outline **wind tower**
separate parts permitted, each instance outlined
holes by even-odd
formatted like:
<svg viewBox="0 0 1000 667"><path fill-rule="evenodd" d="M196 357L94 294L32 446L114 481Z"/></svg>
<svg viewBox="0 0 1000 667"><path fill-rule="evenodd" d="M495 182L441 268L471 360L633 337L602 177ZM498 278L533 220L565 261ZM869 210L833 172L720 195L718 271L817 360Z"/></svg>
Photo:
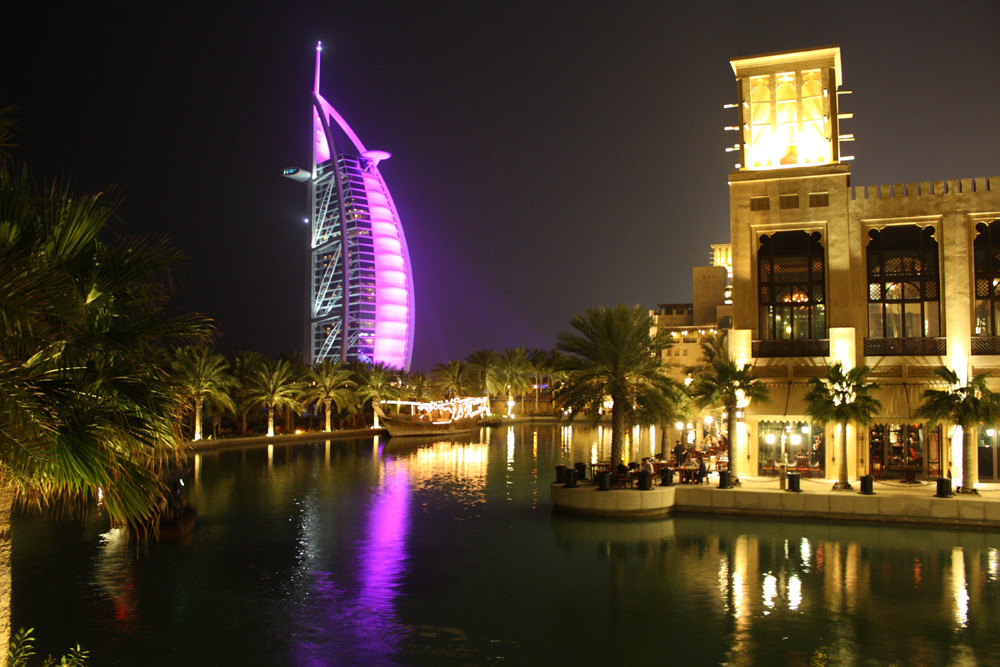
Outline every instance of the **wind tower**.
<svg viewBox="0 0 1000 667"><path fill-rule="evenodd" d="M414 321L413 284L410 260L401 223L388 188L379 170L379 164L391 156L385 151L367 150L357 135L320 92L321 43L317 45L312 108L312 172L293 167L284 170L285 177L308 183L311 239L304 362L311 365L326 359L380 363L408 371L411 361Z"/></svg>
<svg viewBox="0 0 1000 667"><path fill-rule="evenodd" d="M839 121L852 116L838 111L841 80L841 52L837 45L739 58L731 61L737 84L738 125L726 128L739 133L739 142L727 149L739 155L739 162L729 176L734 304L732 345L734 358L749 361L751 357L826 357L830 351L831 330L856 325L850 312L848 220L850 157L841 155L840 144L854 137L840 134ZM854 366L852 338L850 352L843 360L848 367ZM826 289L835 284L841 289Z"/></svg>

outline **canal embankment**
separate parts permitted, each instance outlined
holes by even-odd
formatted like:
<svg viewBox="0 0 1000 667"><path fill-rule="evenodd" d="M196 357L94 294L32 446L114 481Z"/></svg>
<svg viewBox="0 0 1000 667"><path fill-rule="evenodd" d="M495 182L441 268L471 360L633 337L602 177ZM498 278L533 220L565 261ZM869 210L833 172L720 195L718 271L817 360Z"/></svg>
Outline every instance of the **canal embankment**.
<svg viewBox="0 0 1000 667"><path fill-rule="evenodd" d="M278 434L274 436L258 435L230 437L216 439L208 438L195 441L188 441L187 446L196 451L207 451L249 446L258 446L264 444L288 444L329 440L353 439L378 436L386 432L381 428L362 428L319 432L313 431L291 434Z"/></svg>
<svg viewBox="0 0 1000 667"><path fill-rule="evenodd" d="M645 517L678 514L714 514L793 519L798 521L879 522L984 529L1000 529L1000 487L985 484L980 494L959 494L939 498L933 485L879 485L873 494L862 494L855 490L834 491L831 483L815 483L804 486L800 493L779 489L773 479L749 478L740 488L722 489L710 484L690 484L654 487L644 490L629 488L602 490L592 482L578 482L574 488L557 482L551 485L551 499L556 512L601 517Z"/></svg>
<svg viewBox="0 0 1000 667"><path fill-rule="evenodd" d="M215 439L207 438L186 443L192 450L203 451L266 444L285 444L329 440L355 439L382 435L386 433L385 429L368 427L357 429L346 429L330 431L312 431L290 434L236 436ZM513 417L503 417L499 426L534 424L545 426L557 425L559 421L556 417L548 415L528 415Z"/></svg>

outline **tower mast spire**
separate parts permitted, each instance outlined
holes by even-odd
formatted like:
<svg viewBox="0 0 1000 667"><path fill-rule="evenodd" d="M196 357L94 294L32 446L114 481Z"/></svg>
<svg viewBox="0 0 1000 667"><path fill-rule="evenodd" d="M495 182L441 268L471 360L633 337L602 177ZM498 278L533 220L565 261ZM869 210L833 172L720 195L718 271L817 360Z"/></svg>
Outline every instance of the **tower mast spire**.
<svg viewBox="0 0 1000 667"><path fill-rule="evenodd" d="M314 92L317 96L319 93L320 71L320 60L321 58L322 44L320 40L317 44L316 53L315 78L314 81Z"/></svg>

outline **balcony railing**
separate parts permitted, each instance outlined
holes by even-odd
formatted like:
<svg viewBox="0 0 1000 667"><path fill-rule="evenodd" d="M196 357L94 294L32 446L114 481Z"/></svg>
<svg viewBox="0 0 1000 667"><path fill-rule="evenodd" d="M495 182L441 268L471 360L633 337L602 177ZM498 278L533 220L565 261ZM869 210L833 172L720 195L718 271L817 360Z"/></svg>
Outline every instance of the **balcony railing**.
<svg viewBox="0 0 1000 667"><path fill-rule="evenodd" d="M864 342L864 356L940 356L946 354L946 337L914 337L912 338L866 338Z"/></svg>
<svg viewBox="0 0 1000 667"><path fill-rule="evenodd" d="M829 353L829 339L792 339L790 340L756 340L752 342L752 356L757 357L826 357Z"/></svg>
<svg viewBox="0 0 1000 667"><path fill-rule="evenodd" d="M1000 355L1000 336L973 336L971 339L971 355Z"/></svg>

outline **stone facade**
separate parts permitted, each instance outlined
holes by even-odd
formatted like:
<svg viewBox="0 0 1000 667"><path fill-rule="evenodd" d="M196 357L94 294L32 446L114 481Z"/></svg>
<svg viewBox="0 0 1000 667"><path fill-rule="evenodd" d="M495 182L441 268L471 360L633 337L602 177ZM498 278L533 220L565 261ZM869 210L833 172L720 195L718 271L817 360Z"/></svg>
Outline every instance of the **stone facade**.
<svg viewBox="0 0 1000 667"><path fill-rule="evenodd" d="M872 186L852 186L849 159L841 154L841 142L854 137L840 132L840 120L851 117L839 111L840 47L821 48L733 59L737 85L740 142L734 148L741 161L729 176L733 287L733 327L729 346L734 359L753 364L772 392L767 405L749 406L738 442L736 471L756 475L780 456L805 457L820 476L833 477L836 465L835 429L811 426L802 401L809 378L822 373L828 363L872 367L884 408L875 429L848 429L848 469L852 479L862 474L891 475L916 467L918 477L960 476L960 452L950 440L956 437L951 424L930 428L913 417L925 389L934 386L933 368L947 366L965 378L979 368L1000 367L1000 341L993 292L1000 283L1000 257L994 272L989 240L994 231L1000 241L1000 179L996 177ZM981 457L981 477L997 478L996 446L990 455ZM972 258L981 245L979 272Z"/></svg>

